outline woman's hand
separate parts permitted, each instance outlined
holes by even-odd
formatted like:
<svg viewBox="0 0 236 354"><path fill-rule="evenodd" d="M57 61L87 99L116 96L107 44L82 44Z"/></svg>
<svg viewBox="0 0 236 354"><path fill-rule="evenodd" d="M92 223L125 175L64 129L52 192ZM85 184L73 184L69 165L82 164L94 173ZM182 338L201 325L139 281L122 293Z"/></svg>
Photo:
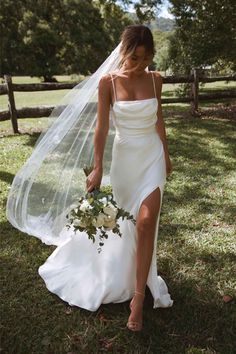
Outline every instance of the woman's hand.
<svg viewBox="0 0 236 354"><path fill-rule="evenodd" d="M169 157L167 158L166 159L166 173L168 177L172 172L173 168L172 167L172 163Z"/></svg>
<svg viewBox="0 0 236 354"><path fill-rule="evenodd" d="M91 192L94 188L98 188L100 187L103 173L103 169L101 168L94 168L91 173L87 176L86 180L86 184L87 192Z"/></svg>

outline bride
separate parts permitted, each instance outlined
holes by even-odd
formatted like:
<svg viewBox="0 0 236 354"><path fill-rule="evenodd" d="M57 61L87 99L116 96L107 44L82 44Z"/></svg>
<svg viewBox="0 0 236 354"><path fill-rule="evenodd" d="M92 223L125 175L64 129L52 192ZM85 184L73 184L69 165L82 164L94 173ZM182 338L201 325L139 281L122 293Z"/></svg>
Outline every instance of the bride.
<svg viewBox="0 0 236 354"><path fill-rule="evenodd" d="M126 26L121 36L121 42L95 74L81 85L79 95L73 95L70 103L62 112L60 116L39 139L31 157L15 178L8 197L7 216L10 222L19 229L39 238L47 244L54 244L58 246L38 271L49 290L71 305L78 306L95 312L101 304L122 302L130 299L130 315L126 326L133 331L140 331L142 327L142 314L145 291L147 284L153 296L154 302L153 307L169 307L173 305L167 286L163 278L157 274L156 247L163 194L166 177L173 171L169 156L161 105L162 78L158 72L146 70L153 60L155 51L152 33L149 28L143 25ZM87 177L85 182L88 193L105 182L105 177L109 177L114 197L118 205L131 213L137 221L135 226L130 220L118 220L122 235L121 239L110 230L102 252L98 255L96 246L88 238L85 232L72 232L64 227L66 213L78 196L76 192L82 187L77 184L79 177L78 168L86 161L90 161L88 156L92 149L88 137L94 123L96 124L93 142L94 152L93 170ZM96 118L91 124L87 117L91 115L91 110L84 113L88 105L81 104L95 93L97 87L98 100ZM115 134L112 147L106 144L110 126L110 111L115 129ZM104 176L104 155L106 163L108 148L111 153L111 162L108 176ZM80 135L86 123L90 123L87 134Z"/></svg>

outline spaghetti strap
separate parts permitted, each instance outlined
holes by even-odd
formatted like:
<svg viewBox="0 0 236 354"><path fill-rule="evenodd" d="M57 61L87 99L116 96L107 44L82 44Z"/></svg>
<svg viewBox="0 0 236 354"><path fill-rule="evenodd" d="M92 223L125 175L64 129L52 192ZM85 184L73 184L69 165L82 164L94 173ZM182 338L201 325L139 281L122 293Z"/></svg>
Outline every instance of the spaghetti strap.
<svg viewBox="0 0 236 354"><path fill-rule="evenodd" d="M114 82L112 74L110 72L110 74L112 81L113 88L115 101L117 100L116 95L115 85Z"/></svg>
<svg viewBox="0 0 236 354"><path fill-rule="evenodd" d="M153 71L151 71L152 76L153 84L155 95L155 97L157 97L156 94L156 89L155 82L154 78Z"/></svg>

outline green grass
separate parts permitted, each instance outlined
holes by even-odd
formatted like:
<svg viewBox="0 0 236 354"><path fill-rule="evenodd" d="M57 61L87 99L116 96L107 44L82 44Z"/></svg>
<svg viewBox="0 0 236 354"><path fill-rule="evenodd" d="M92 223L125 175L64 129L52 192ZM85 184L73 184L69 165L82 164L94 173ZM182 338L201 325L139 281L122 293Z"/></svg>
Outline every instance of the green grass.
<svg viewBox="0 0 236 354"><path fill-rule="evenodd" d="M27 119L19 120L19 125L25 133L13 136L6 126L7 122L0 123L2 136L0 143L0 192L1 272L1 349L3 353L25 354L104 353L205 354L235 354L236 312L235 302L236 290L236 253L235 236L236 232L234 222L236 212L235 208L236 180L234 152L235 151L234 118L235 106L230 106L229 101L225 100L209 107L201 106L201 118L192 118L189 113L189 105L163 105L170 154L173 165L173 174L167 178L162 206L157 250L158 272L166 280L174 305L169 308L152 309L153 300L148 288L144 306L144 330L140 333L131 333L126 327L126 322L129 315L129 302L103 305L94 313L68 304L47 290L43 281L38 274L38 267L43 263L56 247L46 245L34 237L22 233L12 227L5 218L6 198L14 175L30 155L41 127L38 123L45 124L43 119ZM232 296L232 301L226 303L223 299L224 294Z"/></svg>
<svg viewBox="0 0 236 354"><path fill-rule="evenodd" d="M54 91L50 90L48 91L22 92L15 92L14 94L15 100L15 104L17 108L32 106L47 105L55 105L64 97L66 93L71 90L56 90ZM12 79L13 83L21 84L22 83L40 83L41 81L39 78L35 77L22 76L18 77L13 75ZM55 76L59 82L72 82L79 81L84 77L78 76ZM7 104L8 100L7 95L0 95L0 110L6 110L8 106Z"/></svg>

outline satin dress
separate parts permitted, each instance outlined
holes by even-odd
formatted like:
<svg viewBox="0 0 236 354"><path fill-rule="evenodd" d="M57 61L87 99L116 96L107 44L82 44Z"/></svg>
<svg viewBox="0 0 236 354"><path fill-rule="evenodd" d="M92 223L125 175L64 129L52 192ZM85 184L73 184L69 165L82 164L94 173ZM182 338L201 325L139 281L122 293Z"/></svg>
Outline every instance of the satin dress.
<svg viewBox="0 0 236 354"><path fill-rule="evenodd" d="M102 304L123 302L132 298L135 290L136 274L136 263L137 235L136 226L129 220L119 218L119 223L122 237L115 235L112 231L108 231L108 239L105 240L100 253L97 251L99 240L93 243L88 238L86 233L77 231L64 243L56 248L43 265L39 267L38 272L43 279L48 290L58 296L72 306L77 306L95 312ZM158 102L154 84L155 98L131 101L123 101L115 100L112 109L112 117L116 132L112 148L112 159L110 171L110 182L112 186L114 198L119 206L130 212L136 220L142 201L159 186L161 197L161 203L156 223L154 247L147 283L153 297L153 308L162 307L169 307L173 305L173 301L170 296L166 282L157 272L157 242L160 216L164 187L166 180L166 171L163 144L157 132L156 127ZM64 230L68 233L72 231Z"/></svg>

